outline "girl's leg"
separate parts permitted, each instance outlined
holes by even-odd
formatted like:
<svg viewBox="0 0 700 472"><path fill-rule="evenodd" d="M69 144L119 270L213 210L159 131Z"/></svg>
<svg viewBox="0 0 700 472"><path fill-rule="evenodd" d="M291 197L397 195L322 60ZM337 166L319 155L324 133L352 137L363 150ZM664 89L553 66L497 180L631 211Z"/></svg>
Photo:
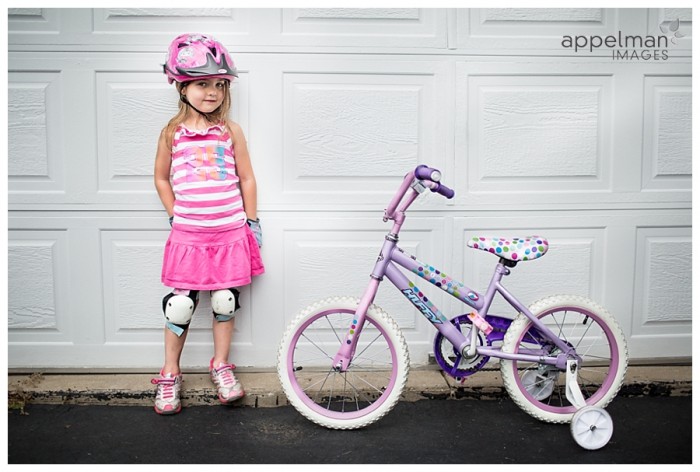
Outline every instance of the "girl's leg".
<svg viewBox="0 0 700 472"><path fill-rule="evenodd" d="M166 320L166 325L164 329L165 359L163 370L164 375L170 373L174 375L180 374L180 359L184 346L190 322L193 316L199 301L199 291L195 290L181 289L175 288L173 292L165 296L163 300L163 308Z"/></svg>
<svg viewBox="0 0 700 472"><path fill-rule="evenodd" d="M179 336L166 326L164 330L165 346L165 362L162 370L158 378L152 379L151 383L157 385L155 400L155 411L159 414L165 415L176 414L181 410L180 393L182 382L182 378L180 368L180 359L184 345L188 330L186 330Z"/></svg>
<svg viewBox="0 0 700 472"><path fill-rule="evenodd" d="M210 363L210 375L213 382L217 387L219 400L223 403L230 403L244 396L245 392L241 384L233 373L234 366L228 362L230 348L234 327L234 319L232 318L226 321L220 321L214 318L213 325L214 346L215 350L214 355Z"/></svg>
<svg viewBox="0 0 700 472"><path fill-rule="evenodd" d="M227 321L219 321L214 317L212 326L214 343L214 351L213 366L218 366L221 364L228 364L229 362L230 346L232 339L234 328L234 317Z"/></svg>
<svg viewBox="0 0 700 472"><path fill-rule="evenodd" d="M180 374L180 360L187 335L188 330L186 330L179 336L166 327L164 330L165 335L165 363L163 369L163 373L166 374L170 373L174 376Z"/></svg>

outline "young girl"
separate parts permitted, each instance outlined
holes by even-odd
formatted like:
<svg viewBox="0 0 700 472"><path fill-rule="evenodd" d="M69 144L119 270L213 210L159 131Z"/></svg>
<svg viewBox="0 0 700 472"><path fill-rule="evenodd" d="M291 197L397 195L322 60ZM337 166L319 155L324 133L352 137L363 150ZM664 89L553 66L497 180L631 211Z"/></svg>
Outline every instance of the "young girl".
<svg viewBox="0 0 700 472"><path fill-rule="evenodd" d="M190 321L198 303L200 291L210 291L213 314L214 354L210 362L210 375L222 403L229 403L244 396L244 390L232 372L235 367L228 359L234 324L234 312L239 308L237 288L251 283L251 277L264 272L259 250L262 243L261 229L256 213L256 183L244 135L240 126L228 119L230 104L230 84L238 74L225 47L213 38L202 34L183 34L174 39L169 48L163 71L180 94L179 111L162 130L158 143L154 173L155 187L169 217L172 229L165 247L161 282L174 290L163 298L163 310L166 318L165 337L165 362L158 378L151 380L156 386L155 411L160 414L177 414L181 408L179 396L182 378L179 364Z"/></svg>

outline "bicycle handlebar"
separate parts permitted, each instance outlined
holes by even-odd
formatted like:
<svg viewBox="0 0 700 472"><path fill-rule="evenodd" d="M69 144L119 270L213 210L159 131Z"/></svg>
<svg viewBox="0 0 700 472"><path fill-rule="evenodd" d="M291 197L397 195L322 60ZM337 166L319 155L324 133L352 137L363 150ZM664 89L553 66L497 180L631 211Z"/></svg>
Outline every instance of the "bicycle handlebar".
<svg viewBox="0 0 700 472"><path fill-rule="evenodd" d="M416 179L423 183L424 187L449 199L453 198L455 193L452 189L440 183L441 173L439 170L424 165L420 165L412 172L407 173L399 189L390 202L384 214L384 221L395 218L395 213L398 207L406 193ZM404 205L400 211L405 211L408 206L413 202L418 193L415 193L412 198L408 198L404 203Z"/></svg>
<svg viewBox="0 0 700 472"><path fill-rule="evenodd" d="M438 169L431 168L425 165L420 165L415 168L414 175L415 177L421 180L430 180L438 184L441 178L441 173Z"/></svg>
<svg viewBox="0 0 700 472"><path fill-rule="evenodd" d="M448 199L452 199L455 194L454 190L438 182L439 183L434 183L434 186L430 186L430 190L443 196Z"/></svg>
<svg viewBox="0 0 700 472"><path fill-rule="evenodd" d="M426 181L431 191L439 194L449 199L453 198L455 193L452 189L440 183L441 173L439 170L424 165L420 165L414 170L414 175L417 179Z"/></svg>

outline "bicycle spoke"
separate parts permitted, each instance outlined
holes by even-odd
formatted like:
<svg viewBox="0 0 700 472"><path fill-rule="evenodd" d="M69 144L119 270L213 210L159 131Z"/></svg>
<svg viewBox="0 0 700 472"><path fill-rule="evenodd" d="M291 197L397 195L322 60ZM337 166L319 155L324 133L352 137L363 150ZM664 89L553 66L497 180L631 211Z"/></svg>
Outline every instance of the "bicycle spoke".
<svg viewBox="0 0 700 472"><path fill-rule="evenodd" d="M321 352L323 353L325 357L327 357L332 361L333 359L325 350L317 345L314 341L309 338L304 334L302 334L302 336Z"/></svg>
<svg viewBox="0 0 700 472"><path fill-rule="evenodd" d="M303 391L306 392L312 389L319 384L322 384L319 390L322 389L325 383L332 372L328 372L324 374L319 374L323 377L321 379L311 384L304 387Z"/></svg>
<svg viewBox="0 0 700 472"><path fill-rule="evenodd" d="M357 380L364 383L378 393L382 393L382 388L375 385L371 383L366 379L362 377L358 376L355 372L354 376L358 379ZM387 377L388 381L389 377Z"/></svg>
<svg viewBox="0 0 700 472"><path fill-rule="evenodd" d="M337 333L336 329L332 324L328 316L326 316L324 317L328 324L331 330L340 344L341 343L343 342L341 340Z"/></svg>
<svg viewBox="0 0 700 472"><path fill-rule="evenodd" d="M362 357L355 356L353 359L353 363L357 366L365 365L362 362L363 361L368 362L372 364L377 364L380 357L381 356L386 358L386 354L390 354L390 351L387 349L383 351L375 354L371 357L366 357L362 356ZM380 363L387 366L390 366L392 362L386 361ZM357 362L359 358L361 362Z"/></svg>
<svg viewBox="0 0 700 472"><path fill-rule="evenodd" d="M380 333L361 351L357 356L361 357L363 353L373 345L378 339L382 337L381 333Z"/></svg>

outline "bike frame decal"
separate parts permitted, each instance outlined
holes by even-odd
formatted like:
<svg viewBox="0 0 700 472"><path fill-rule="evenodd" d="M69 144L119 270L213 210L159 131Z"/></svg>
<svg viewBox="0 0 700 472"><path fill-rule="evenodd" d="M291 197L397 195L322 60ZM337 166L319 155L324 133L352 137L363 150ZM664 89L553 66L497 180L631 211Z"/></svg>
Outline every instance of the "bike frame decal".
<svg viewBox="0 0 700 472"><path fill-rule="evenodd" d="M416 285L409 281L409 288L402 290L402 292L431 323L436 324L441 324L448 321L446 317L441 313L419 289Z"/></svg>
<svg viewBox="0 0 700 472"><path fill-rule="evenodd" d="M464 288L464 285L460 282L456 281L444 273L431 266L426 266L419 263L419 267L411 271L460 300L464 298L460 293L460 288ZM479 300L479 296L470 290L467 295L467 297L470 301L475 301Z"/></svg>
<svg viewBox="0 0 700 472"><path fill-rule="evenodd" d="M484 303L479 294L462 283L430 265L420 261L414 256L407 253L397 246L391 254L391 260L451 295L466 304L477 310L482 310Z"/></svg>

